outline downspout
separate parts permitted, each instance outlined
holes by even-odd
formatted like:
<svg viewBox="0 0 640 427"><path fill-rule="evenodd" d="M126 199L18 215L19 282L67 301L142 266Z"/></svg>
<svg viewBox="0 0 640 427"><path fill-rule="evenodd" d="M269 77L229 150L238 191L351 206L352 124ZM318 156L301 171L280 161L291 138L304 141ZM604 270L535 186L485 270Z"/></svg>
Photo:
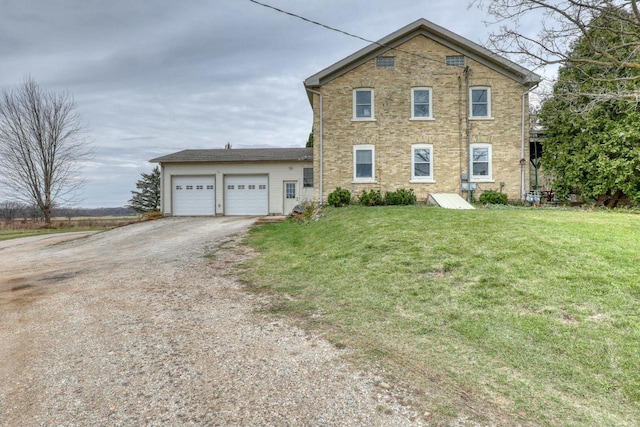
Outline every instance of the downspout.
<svg viewBox="0 0 640 427"><path fill-rule="evenodd" d="M165 185L164 181L165 177L164 168L164 164L160 163L160 209L162 214L164 215L166 211L164 206L165 200Z"/></svg>
<svg viewBox="0 0 640 427"><path fill-rule="evenodd" d="M462 121L462 75L458 75L458 127L459 149L459 168L460 188L459 192L462 197L463 180L462 178L463 170L464 155L463 146Z"/></svg>
<svg viewBox="0 0 640 427"><path fill-rule="evenodd" d="M525 157L525 145L526 141L525 132L525 117L526 113L525 106L525 97L533 90L537 87L539 83L536 83L535 85L528 88L522 95L522 105L521 128L521 158L520 162L521 170L521 200L524 201L526 197L525 176L525 168L528 163Z"/></svg>
<svg viewBox="0 0 640 427"><path fill-rule="evenodd" d="M319 183L320 205L323 205L323 93L307 88L305 89L309 92L315 94L319 96L320 103L319 120Z"/></svg>
<svg viewBox="0 0 640 427"><path fill-rule="evenodd" d="M469 97L469 73L470 71L469 66L466 66L464 70L465 80L465 114L466 142L466 150L467 154L466 158L467 162L467 183L468 187L467 192L467 202L471 204L471 197L472 193L471 188L471 165L470 142L470 120L469 116L470 112Z"/></svg>

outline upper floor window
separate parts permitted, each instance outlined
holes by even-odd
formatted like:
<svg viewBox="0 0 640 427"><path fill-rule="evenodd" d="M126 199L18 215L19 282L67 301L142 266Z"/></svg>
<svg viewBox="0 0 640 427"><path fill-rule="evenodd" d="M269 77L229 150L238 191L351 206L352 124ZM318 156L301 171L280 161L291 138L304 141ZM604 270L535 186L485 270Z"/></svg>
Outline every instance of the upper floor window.
<svg viewBox="0 0 640 427"><path fill-rule="evenodd" d="M445 64L448 66L464 67L465 65L465 57L462 55L452 55L450 56L446 56L445 60Z"/></svg>
<svg viewBox="0 0 640 427"><path fill-rule="evenodd" d="M478 181L488 181L492 180L492 146L489 144L471 144L471 160L470 158L471 166L471 179Z"/></svg>
<svg viewBox="0 0 640 427"><path fill-rule="evenodd" d="M471 118L491 118L491 93L489 87L473 87L470 91L471 103L470 101L471 114Z"/></svg>
<svg viewBox="0 0 640 427"><path fill-rule="evenodd" d="M374 120L374 89L355 89L353 92L353 120Z"/></svg>
<svg viewBox="0 0 640 427"><path fill-rule="evenodd" d="M353 154L354 162L354 182L375 182L375 171L374 167L375 161L375 147L372 145L355 145Z"/></svg>
<svg viewBox="0 0 640 427"><path fill-rule="evenodd" d="M303 167L303 187L306 188L313 187L313 168L309 167L305 167L304 169Z"/></svg>
<svg viewBox="0 0 640 427"><path fill-rule="evenodd" d="M419 181L428 182L433 181L433 148L431 144L414 144L412 147L412 175L411 177L412 181Z"/></svg>
<svg viewBox="0 0 640 427"><path fill-rule="evenodd" d="M412 88L412 119L432 119L432 92L431 88L425 87L419 88Z"/></svg>

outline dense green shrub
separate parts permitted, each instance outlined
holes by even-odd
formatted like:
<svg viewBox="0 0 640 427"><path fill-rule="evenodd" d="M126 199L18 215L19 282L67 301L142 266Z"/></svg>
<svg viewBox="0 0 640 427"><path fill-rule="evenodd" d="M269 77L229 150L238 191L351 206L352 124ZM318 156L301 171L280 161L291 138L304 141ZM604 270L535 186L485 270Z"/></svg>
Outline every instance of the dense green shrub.
<svg viewBox="0 0 640 427"><path fill-rule="evenodd" d="M328 195L328 202L330 206L339 207L349 205L351 201L351 193L346 189L342 189L341 187L337 187L335 190Z"/></svg>
<svg viewBox="0 0 640 427"><path fill-rule="evenodd" d="M385 204L390 205L411 205L416 203L417 198L412 189L407 190L405 189L399 189L392 192L385 192Z"/></svg>
<svg viewBox="0 0 640 427"><path fill-rule="evenodd" d="M358 198L358 203L365 206L379 206L384 204L384 201L380 191L372 189L368 191L366 190L361 193Z"/></svg>
<svg viewBox="0 0 640 427"><path fill-rule="evenodd" d="M504 205L508 204L508 199L506 194L499 192L495 190L487 190L482 193L479 198L480 203L485 204L499 204Z"/></svg>

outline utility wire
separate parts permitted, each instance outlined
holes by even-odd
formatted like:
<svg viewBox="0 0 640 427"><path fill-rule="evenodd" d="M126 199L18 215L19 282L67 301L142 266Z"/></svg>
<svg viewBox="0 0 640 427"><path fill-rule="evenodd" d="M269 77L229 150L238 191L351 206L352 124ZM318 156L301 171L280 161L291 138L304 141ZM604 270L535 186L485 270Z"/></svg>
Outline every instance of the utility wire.
<svg viewBox="0 0 640 427"><path fill-rule="evenodd" d="M251 2L256 4L299 19L335 32L337 32L348 36L354 38L389 49L404 53L424 59L440 63L442 62L441 60L421 55L413 52L407 51L375 41L348 32L307 18L281 9L255 0L248 0Z"/></svg>

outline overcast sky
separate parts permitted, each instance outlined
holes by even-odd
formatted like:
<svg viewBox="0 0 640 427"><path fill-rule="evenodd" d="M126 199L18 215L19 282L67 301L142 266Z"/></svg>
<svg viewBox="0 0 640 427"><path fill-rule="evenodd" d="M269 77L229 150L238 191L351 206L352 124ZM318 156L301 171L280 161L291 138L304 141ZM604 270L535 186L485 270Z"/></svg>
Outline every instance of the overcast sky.
<svg viewBox="0 0 640 427"><path fill-rule="evenodd" d="M244 0L0 0L0 90L14 87L30 75L46 90L58 92L68 91L78 104L78 111L89 127L95 150L94 157L84 170L89 182L79 196L76 207L118 207L126 204L142 172L150 172L154 166L149 159L185 149L222 148L229 142L233 148L273 147L303 147L311 130L312 113L302 82L306 78L369 44ZM271 5L372 40L377 40L420 18L424 18L481 44L488 36L485 11L467 7L467 0L260 0Z"/></svg>

